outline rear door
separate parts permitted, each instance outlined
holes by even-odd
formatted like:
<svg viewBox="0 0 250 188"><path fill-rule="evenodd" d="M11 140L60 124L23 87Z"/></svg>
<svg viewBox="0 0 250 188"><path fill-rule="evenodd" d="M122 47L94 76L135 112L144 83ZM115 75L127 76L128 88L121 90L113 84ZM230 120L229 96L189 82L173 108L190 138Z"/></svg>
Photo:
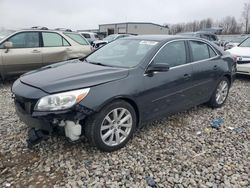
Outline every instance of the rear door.
<svg viewBox="0 0 250 188"><path fill-rule="evenodd" d="M42 57L40 44L39 37L39 33L34 31L30 32L21 32L16 34L12 36L6 40L12 42L13 46L12 48L7 51L3 47L0 49L2 56L2 60L3 64L4 72L7 75L12 75L19 74L38 68L42 66Z"/></svg>
<svg viewBox="0 0 250 188"><path fill-rule="evenodd" d="M171 42L165 45L157 54L153 59L152 63L156 64L160 64L165 63L170 65L170 70L166 72L158 72L151 76L145 74L144 78L145 92L141 98L144 111L143 118L150 119L158 116L162 114L166 114L175 112L190 107L191 103L190 102L190 91L192 87L192 83L191 79L192 73L192 65L188 64L188 59L189 55L188 53L186 44L184 40Z"/></svg>
<svg viewBox="0 0 250 188"><path fill-rule="evenodd" d="M43 64L46 65L58 62L63 61L68 59L68 52L69 54L72 50L70 45L68 41L59 34L54 32L42 32L42 36L43 46L42 52Z"/></svg>
<svg viewBox="0 0 250 188"><path fill-rule="evenodd" d="M207 101L211 95L213 91L215 84L218 79L219 75L219 69L218 62L219 64L220 57L216 52L211 45L205 42L196 40L190 40L189 43L192 64L193 66L193 78L192 76L194 87L194 91L193 95L195 96L194 99L195 104L198 104Z"/></svg>

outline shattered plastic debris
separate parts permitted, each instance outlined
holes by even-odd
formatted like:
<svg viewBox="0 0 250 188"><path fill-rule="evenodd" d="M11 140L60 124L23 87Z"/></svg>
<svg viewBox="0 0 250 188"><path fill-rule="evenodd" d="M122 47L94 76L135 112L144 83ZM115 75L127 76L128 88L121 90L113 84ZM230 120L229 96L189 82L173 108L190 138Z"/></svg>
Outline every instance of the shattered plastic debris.
<svg viewBox="0 0 250 188"><path fill-rule="evenodd" d="M196 134L197 135L201 135L203 133L201 131L197 131Z"/></svg>
<svg viewBox="0 0 250 188"><path fill-rule="evenodd" d="M232 130L236 129L233 127L228 127L228 129Z"/></svg>
<svg viewBox="0 0 250 188"><path fill-rule="evenodd" d="M246 132L246 129L242 127L237 127L239 128L232 129L238 133L242 133Z"/></svg>
<svg viewBox="0 0 250 188"><path fill-rule="evenodd" d="M148 176L146 176L145 179L149 187L150 186L154 188L155 188L157 187L156 183L152 177Z"/></svg>
<svg viewBox="0 0 250 188"><path fill-rule="evenodd" d="M221 118L217 118L217 119L212 120L210 124L212 128L219 129L224 122L225 121Z"/></svg>

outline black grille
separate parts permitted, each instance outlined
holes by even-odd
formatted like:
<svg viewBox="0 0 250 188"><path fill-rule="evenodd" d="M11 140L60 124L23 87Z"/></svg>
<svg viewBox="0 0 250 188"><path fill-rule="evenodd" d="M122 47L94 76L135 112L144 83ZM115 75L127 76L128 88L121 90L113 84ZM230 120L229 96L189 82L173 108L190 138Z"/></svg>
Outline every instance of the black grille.
<svg viewBox="0 0 250 188"><path fill-rule="evenodd" d="M246 64L250 63L250 61L237 61L237 64Z"/></svg>
<svg viewBox="0 0 250 188"><path fill-rule="evenodd" d="M36 104L37 100L31 99L27 99L19 96L15 96L15 102L18 103L18 104L22 109L23 110L27 113L30 114L32 113Z"/></svg>

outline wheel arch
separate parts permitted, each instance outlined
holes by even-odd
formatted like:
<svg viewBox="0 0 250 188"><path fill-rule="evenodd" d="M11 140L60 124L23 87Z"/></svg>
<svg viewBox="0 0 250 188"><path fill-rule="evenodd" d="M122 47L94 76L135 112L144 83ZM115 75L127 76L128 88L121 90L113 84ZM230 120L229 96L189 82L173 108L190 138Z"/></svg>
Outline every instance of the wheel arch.
<svg viewBox="0 0 250 188"><path fill-rule="evenodd" d="M230 74L226 74L223 76L227 78L229 82L229 86L231 87L232 83L232 78Z"/></svg>
<svg viewBox="0 0 250 188"><path fill-rule="evenodd" d="M136 127L138 127L140 123L141 119L139 118L141 118L140 111L138 105L133 98L132 98L128 96L117 96L115 97L110 99L106 101L101 105L99 107L97 110L97 112L98 112L107 105L114 102L114 101L121 100L122 100L128 103L134 108L137 118Z"/></svg>

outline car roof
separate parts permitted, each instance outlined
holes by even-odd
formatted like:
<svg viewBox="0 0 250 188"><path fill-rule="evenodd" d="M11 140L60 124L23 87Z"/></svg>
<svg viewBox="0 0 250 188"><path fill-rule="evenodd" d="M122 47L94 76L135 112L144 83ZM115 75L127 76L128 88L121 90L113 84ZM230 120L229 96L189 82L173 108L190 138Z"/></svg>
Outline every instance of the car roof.
<svg viewBox="0 0 250 188"><path fill-rule="evenodd" d="M80 34L77 32L73 31L59 30L47 29L49 30L39 29L20 29L22 30L18 30L14 33L23 32L49 32L62 33L60 34L65 33L73 33Z"/></svg>
<svg viewBox="0 0 250 188"><path fill-rule="evenodd" d="M78 32L78 33L85 34L95 34L97 33L91 32L79 31Z"/></svg>
<svg viewBox="0 0 250 188"><path fill-rule="evenodd" d="M178 33L178 35L189 35L202 34L212 35L216 36L216 35L210 32L202 31L198 31L196 32L188 32Z"/></svg>
<svg viewBox="0 0 250 188"><path fill-rule="evenodd" d="M133 36L124 38L124 40L127 39L132 39L130 38L141 40L149 40L161 42L166 41L172 40L185 39L197 39L201 40L200 38L187 36L175 35L140 35L136 36Z"/></svg>

